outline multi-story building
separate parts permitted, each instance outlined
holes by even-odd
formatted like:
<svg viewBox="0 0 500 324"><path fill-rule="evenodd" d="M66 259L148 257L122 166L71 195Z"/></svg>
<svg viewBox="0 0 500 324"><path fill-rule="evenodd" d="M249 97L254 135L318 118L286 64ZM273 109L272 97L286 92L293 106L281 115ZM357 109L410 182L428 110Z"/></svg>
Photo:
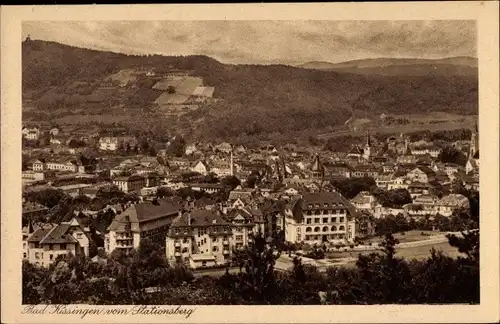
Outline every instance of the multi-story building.
<svg viewBox="0 0 500 324"><path fill-rule="evenodd" d="M374 165L370 164L360 164L355 167L353 172L351 174L352 177L359 177L361 178L366 177L370 177L374 178L378 176L379 172L379 171Z"/></svg>
<svg viewBox="0 0 500 324"><path fill-rule="evenodd" d="M238 249L248 245L252 241L252 237L254 233L264 233L264 222L265 221L261 220L260 213L252 213L253 209L239 208L235 208L230 211L224 218L232 225L233 237L233 241L236 248Z"/></svg>
<svg viewBox="0 0 500 324"><path fill-rule="evenodd" d="M35 161L33 164L33 170L36 171L48 170L61 171L68 171L76 173L84 173L85 169L81 162L74 160L54 160L50 161L47 161L44 163L40 161Z"/></svg>
<svg viewBox="0 0 500 324"><path fill-rule="evenodd" d="M209 167L208 167L207 163L206 163L202 161L198 161L194 163L191 169L191 171L196 172L205 176L208 175L209 171Z"/></svg>
<svg viewBox="0 0 500 324"><path fill-rule="evenodd" d="M339 162L332 162L328 163L324 163L323 165L325 174L326 177L335 176L339 176L348 178L350 177L353 170L353 168L349 165L345 163Z"/></svg>
<svg viewBox="0 0 500 324"><path fill-rule="evenodd" d="M350 201L354 206L356 209L361 210L366 210L370 211L374 209L377 204L376 198L368 192L366 191L361 191L359 194Z"/></svg>
<svg viewBox="0 0 500 324"><path fill-rule="evenodd" d="M425 195L429 194L430 190L432 187L428 184L427 183L413 182L408 185L408 190L413 200L414 199L421 195Z"/></svg>
<svg viewBox="0 0 500 324"><path fill-rule="evenodd" d="M32 165L33 172L34 171L44 171L45 169L45 163L43 161L39 160L35 160Z"/></svg>
<svg viewBox="0 0 500 324"><path fill-rule="evenodd" d="M39 228L30 235L27 240L27 257L29 262L40 266L47 267L51 265L59 255L66 255L70 253L74 255L89 255L89 239L85 232L76 219L70 221L61 223L50 228Z"/></svg>
<svg viewBox="0 0 500 324"><path fill-rule="evenodd" d="M99 139L99 149L105 151L115 151L119 149L120 147L124 147L128 146L131 148L135 148L137 144L137 140L133 137L127 136L121 136L119 137L103 137Z"/></svg>
<svg viewBox="0 0 500 324"><path fill-rule="evenodd" d="M30 128L26 127L25 126L22 130L22 137L29 140L38 140L40 137L40 129L37 127Z"/></svg>
<svg viewBox="0 0 500 324"><path fill-rule="evenodd" d="M134 204L125 209L122 213L116 215L114 219L108 228L108 232L105 236L105 252L110 253L117 249L127 252L139 246L141 239L146 238L163 245L165 239L169 228L175 218L181 215L184 206L167 199L160 199L160 200Z"/></svg>
<svg viewBox="0 0 500 324"><path fill-rule="evenodd" d="M208 193L211 194L215 193L220 192L227 189L227 187L222 184L218 183L201 183L199 184L190 184L189 187L194 191L203 191Z"/></svg>
<svg viewBox="0 0 500 324"><path fill-rule="evenodd" d="M406 189L408 189L409 185L409 181L405 181L407 180L403 177L401 176L393 176L392 180L387 185L387 190Z"/></svg>
<svg viewBox="0 0 500 324"><path fill-rule="evenodd" d="M25 181L38 181L54 179L55 177L55 171L34 171L28 170L22 172L22 180Z"/></svg>
<svg viewBox="0 0 500 324"><path fill-rule="evenodd" d="M436 203L437 212L444 216L451 216L454 210L460 208L465 208L469 207L469 200L464 195L460 194L451 194L444 197Z"/></svg>
<svg viewBox="0 0 500 324"><path fill-rule="evenodd" d="M349 242L355 240L355 218L357 213L353 205L338 193L334 192L319 192L304 195L299 199L289 204L285 210L285 240L293 243L302 242L312 244L316 243L329 242L337 243L347 241Z"/></svg>
<svg viewBox="0 0 500 324"><path fill-rule="evenodd" d="M221 213L213 210L200 209L189 211L177 217L172 223L165 241L166 247L166 258L171 262L188 264L191 268L196 268L224 264L230 263L236 238L232 235L242 235L234 233L231 224L223 218ZM239 242L243 243L243 237Z"/></svg>
<svg viewBox="0 0 500 324"><path fill-rule="evenodd" d="M126 193L139 190L145 187L146 187L146 178L139 175L133 175L131 176L117 177L112 180L113 184L117 186L120 190Z"/></svg>
<svg viewBox="0 0 500 324"><path fill-rule="evenodd" d="M434 178L435 176L435 172L430 168L426 166L420 166L407 173L407 178L413 181L423 183L427 183L431 182Z"/></svg>

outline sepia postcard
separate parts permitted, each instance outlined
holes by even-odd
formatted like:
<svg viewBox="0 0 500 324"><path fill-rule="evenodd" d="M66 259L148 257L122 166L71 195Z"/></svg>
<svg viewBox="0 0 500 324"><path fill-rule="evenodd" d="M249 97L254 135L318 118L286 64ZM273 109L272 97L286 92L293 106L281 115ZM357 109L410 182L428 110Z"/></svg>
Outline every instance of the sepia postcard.
<svg viewBox="0 0 500 324"><path fill-rule="evenodd" d="M1 248L1 323L339 323L496 322L500 320L499 275L499 2L459 2L438 2L62 6L5 6L1 8Z"/></svg>

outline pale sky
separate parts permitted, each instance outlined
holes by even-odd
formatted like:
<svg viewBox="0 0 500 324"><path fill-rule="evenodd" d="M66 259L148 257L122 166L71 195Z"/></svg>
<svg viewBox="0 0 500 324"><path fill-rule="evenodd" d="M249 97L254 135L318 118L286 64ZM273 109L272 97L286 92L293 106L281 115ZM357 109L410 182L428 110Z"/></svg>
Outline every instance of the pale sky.
<svg viewBox="0 0 500 324"><path fill-rule="evenodd" d="M74 46L134 54L192 55L196 54L210 56L224 63L273 64L299 64L311 61L326 61L334 63L357 59L382 57L415 58L439 58L457 56L469 56L476 57L476 21L267 21L257 21L58 21L31 21L23 23L23 38L30 34L32 39L50 40Z"/></svg>

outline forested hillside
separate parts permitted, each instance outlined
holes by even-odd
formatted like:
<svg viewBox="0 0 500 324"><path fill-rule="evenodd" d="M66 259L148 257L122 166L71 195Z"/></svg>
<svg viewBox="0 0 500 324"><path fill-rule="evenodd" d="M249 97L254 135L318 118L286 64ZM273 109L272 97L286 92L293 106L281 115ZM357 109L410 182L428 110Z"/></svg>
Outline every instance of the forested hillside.
<svg viewBox="0 0 500 324"><path fill-rule="evenodd" d="M56 43L37 40L23 43L23 89L25 97L32 99L33 111L41 110L49 115L53 112L71 114L76 108L91 114L93 109L100 111L119 105L155 112L152 103L157 93L151 90L123 89L120 93L104 94L96 93L96 87L110 75L124 69L133 68L152 68L158 73L166 72L170 69L188 70L190 74L202 77L205 85L215 87L214 98L222 99L203 109L187 115L182 124L195 129L198 135L229 138L243 134L253 136L273 133L290 134L306 130L319 130L329 126L341 125L350 118L352 109L373 115L383 113L407 114L440 111L459 114L477 114L477 73L416 75L392 72L387 75L365 73L361 74L307 69L282 65L227 65L205 56L135 56L77 48ZM150 89L151 84L142 81L138 89ZM84 82L85 86L74 86Z"/></svg>

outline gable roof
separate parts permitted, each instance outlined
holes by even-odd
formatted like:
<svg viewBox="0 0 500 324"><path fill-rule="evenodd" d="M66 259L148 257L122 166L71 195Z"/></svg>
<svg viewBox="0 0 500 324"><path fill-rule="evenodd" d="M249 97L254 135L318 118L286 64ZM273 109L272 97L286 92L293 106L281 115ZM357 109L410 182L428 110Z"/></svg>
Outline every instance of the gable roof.
<svg viewBox="0 0 500 324"><path fill-rule="evenodd" d="M123 231L129 223L132 231L138 231L145 230L144 223L162 219L165 218L167 222L171 222L176 215L183 209L183 206L169 199L159 199L158 203L148 202L134 204L128 208L119 215L117 215L108 228L109 231Z"/></svg>
<svg viewBox="0 0 500 324"><path fill-rule="evenodd" d="M59 224L50 231L40 242L40 244L51 244L72 243L76 243L78 242L74 237L67 233L69 229L72 226L69 224Z"/></svg>
<svg viewBox="0 0 500 324"><path fill-rule="evenodd" d="M28 238L28 242L38 243L53 229L51 228L39 228Z"/></svg>
<svg viewBox="0 0 500 324"><path fill-rule="evenodd" d="M197 209L185 213L175 219L172 223L171 228L180 227L188 227L186 226L195 227L217 226L220 225L230 225L227 221L223 219L221 215L214 211L210 210L201 209Z"/></svg>
<svg viewBox="0 0 500 324"><path fill-rule="evenodd" d="M240 215L247 220L252 220L254 219L254 215L250 212L245 209L246 208L242 208L240 209L232 209L226 216L226 218L230 221L234 220L238 215Z"/></svg>

